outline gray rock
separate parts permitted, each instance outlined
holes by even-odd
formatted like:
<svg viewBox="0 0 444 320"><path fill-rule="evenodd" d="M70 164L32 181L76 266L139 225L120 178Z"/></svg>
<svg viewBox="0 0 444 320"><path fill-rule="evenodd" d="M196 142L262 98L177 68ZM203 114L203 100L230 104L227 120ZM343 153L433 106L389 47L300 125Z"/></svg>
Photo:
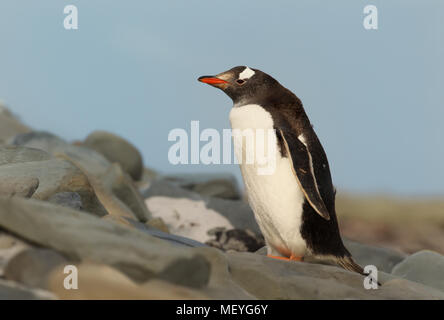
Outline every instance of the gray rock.
<svg viewBox="0 0 444 320"><path fill-rule="evenodd" d="M54 194L50 197L49 197L48 201L55 204L74 209L78 210L82 210L82 202L81 198L79 194L75 192L62 192Z"/></svg>
<svg viewBox="0 0 444 320"><path fill-rule="evenodd" d="M404 259L407 255L401 252L385 248L382 248L363 244L346 239L344 239L344 243L346 247L352 255L355 261L363 267L367 265L373 265L377 267L379 271L383 271L387 273L390 273L395 265Z"/></svg>
<svg viewBox="0 0 444 320"><path fill-rule="evenodd" d="M209 231L208 233L216 238L205 243L211 246L227 251L231 250L239 252L254 252L256 251L265 245L263 237L256 234L248 230L235 229L227 230L223 228L217 228Z"/></svg>
<svg viewBox="0 0 444 320"><path fill-rule="evenodd" d="M0 182L0 196L7 196L5 197L17 196L29 198L34 194L37 189L39 185L39 179L34 177L20 177L8 176L3 178Z"/></svg>
<svg viewBox="0 0 444 320"><path fill-rule="evenodd" d="M71 144L51 133L42 131L34 131L17 135L8 141L10 145L32 148L43 150L50 154L50 155L57 156L69 154L74 154L81 159L85 167L94 174L103 174L110 167L110 162L100 154L88 148Z"/></svg>
<svg viewBox="0 0 444 320"><path fill-rule="evenodd" d="M146 222L151 218L151 214L148 209L143 199L132 181L127 174L122 171L121 167L117 165L113 165L108 172L108 177L104 178L105 179L112 180L111 186L111 190L114 195L120 200L127 205L141 222Z"/></svg>
<svg viewBox="0 0 444 320"><path fill-rule="evenodd" d="M187 236L193 239L203 242L211 240L211 236L202 237L210 230L216 227L225 227L228 229L248 229L259 235L260 230L256 222L252 211L248 204L240 200L229 200L212 197L207 197L191 191L176 186L164 180L154 180L143 195L148 207L154 217L159 217L163 219L173 233L174 228L169 227L174 221L174 212L184 211L180 216L188 217L194 213L196 221L191 221L192 225ZM217 217L219 222L212 223ZM194 237L193 228L197 229ZM209 215L215 215L215 217L209 217Z"/></svg>
<svg viewBox="0 0 444 320"><path fill-rule="evenodd" d="M148 234L157 238L167 241L172 244L175 245L191 247L208 247L203 243L191 239L175 235L161 231L156 228L150 227L149 225L136 221L130 219L126 219L129 223L140 231Z"/></svg>
<svg viewBox="0 0 444 320"><path fill-rule="evenodd" d="M444 293L431 287L423 285L419 283L399 278L395 278L383 283L384 295L389 299L421 300L444 300Z"/></svg>
<svg viewBox="0 0 444 320"><path fill-rule="evenodd" d="M52 300L57 298L50 292L38 289L32 289L18 284L11 281L7 281L0 279L0 300L47 300L49 299Z"/></svg>
<svg viewBox="0 0 444 320"><path fill-rule="evenodd" d="M150 213L137 189L133 184L132 179L125 174L118 163L114 163L108 166L105 171L99 170L81 155L69 152L63 154L63 158L69 161L79 169L86 176L96 195L100 202L110 215L117 217L137 217L140 221L145 222L151 218Z"/></svg>
<svg viewBox="0 0 444 320"><path fill-rule="evenodd" d="M5 199L0 197L0 226L30 241L55 250L71 260L84 260L111 265L138 282L145 281L156 275L161 273L180 259L183 268L188 268L188 262L192 267L196 266L193 261L197 253L193 252L191 248L174 246L165 241L152 237L145 233L101 219L82 212L31 199L13 198Z"/></svg>
<svg viewBox="0 0 444 320"><path fill-rule="evenodd" d="M392 275L398 276L413 281L444 291L444 278L443 274L444 266L444 256L435 252L426 250L422 250L411 255L395 266L392 271Z"/></svg>
<svg viewBox="0 0 444 320"><path fill-rule="evenodd" d="M38 187L33 194L32 197L37 199L46 200L54 194L62 192L76 192L81 196L84 209L100 216L106 214L106 212L98 200L86 176L76 167L67 161L55 159L50 160L36 161L32 162L7 164L0 166L0 181L9 181L13 180L20 181L33 181L34 178L39 182Z"/></svg>
<svg viewBox="0 0 444 320"><path fill-rule="evenodd" d="M364 277L337 267L317 264L310 264L302 262L290 262L273 259L250 253L228 253L230 272L234 281L245 289L250 294L260 299L444 299L444 294L436 290L406 280L392 279L375 290L368 290L364 288L363 283Z"/></svg>
<svg viewBox="0 0 444 320"><path fill-rule="evenodd" d="M17 255L22 251L30 247L29 245L23 241L9 234L0 231L0 278L4 276L5 269L8 263Z"/></svg>
<svg viewBox="0 0 444 320"><path fill-rule="evenodd" d="M80 192L74 189L60 190L56 190L56 192L66 191L79 193L82 199L84 210L100 215L116 211L130 215L135 214L141 222L149 220L150 215L141 197L131 179L125 175L117 164L112 164L101 154L87 147L70 144L58 137L48 132L35 131L18 135L8 141L11 145L30 147L43 150L52 155L68 161L70 167L75 167L77 171L83 174L83 181L87 182L90 193ZM48 195L45 194L46 197L35 196L39 199L47 199ZM51 195L55 192L51 189ZM39 187L37 194L41 191Z"/></svg>
<svg viewBox="0 0 444 320"><path fill-rule="evenodd" d="M197 255L197 256L190 259L182 258L183 259L178 259L175 263L170 265L161 272L157 277L177 284L189 287L198 288L203 288L208 284L210 275L210 270L211 266L209 262L202 256Z"/></svg>
<svg viewBox="0 0 444 320"><path fill-rule="evenodd" d="M8 164L13 163L19 163L35 161L49 160L51 157L48 153L42 150L31 148L12 146L0 146L0 165Z"/></svg>
<svg viewBox="0 0 444 320"><path fill-rule="evenodd" d="M70 264L63 256L52 250L46 249L31 248L22 251L11 259L7 265L4 272L4 277L8 280L15 281L30 287L36 287L46 289L48 289L48 279L51 272L58 266Z"/></svg>
<svg viewBox="0 0 444 320"><path fill-rule="evenodd" d="M157 179L160 176L157 172L152 169L148 168L145 167L143 171L142 176L139 181L134 181L134 183L136 187L140 194L143 194L149 187L152 181Z"/></svg>
<svg viewBox="0 0 444 320"><path fill-rule="evenodd" d="M236 179L232 174L201 174L197 173L195 174L184 174L168 175L163 178L174 185L200 194L204 196L222 198L222 199L237 200L241 199L241 194L240 194Z"/></svg>
<svg viewBox="0 0 444 320"><path fill-rule="evenodd" d="M88 136L84 141L84 145L100 153L112 163L116 162L120 164L123 170L131 176L134 180L138 180L142 177L143 169L143 163L141 154L133 145L126 140L114 134L103 131L95 131Z"/></svg>
<svg viewBox="0 0 444 320"><path fill-rule="evenodd" d="M5 143L9 138L18 134L23 133L30 131L30 128L21 123L0 101L0 144Z"/></svg>

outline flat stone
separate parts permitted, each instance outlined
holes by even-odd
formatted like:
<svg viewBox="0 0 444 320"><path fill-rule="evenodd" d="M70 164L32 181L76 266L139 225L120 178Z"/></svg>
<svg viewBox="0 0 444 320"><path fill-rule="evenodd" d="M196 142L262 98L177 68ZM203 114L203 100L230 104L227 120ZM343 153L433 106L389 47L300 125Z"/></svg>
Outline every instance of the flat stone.
<svg viewBox="0 0 444 320"><path fill-rule="evenodd" d="M14 236L0 231L0 278L4 276L5 269L8 263L17 255L25 249L29 248L28 244Z"/></svg>
<svg viewBox="0 0 444 320"><path fill-rule="evenodd" d="M30 248L22 251L11 259L7 265L4 272L4 277L8 280L15 281L30 287L36 287L46 289L48 288L48 279L49 275L57 266L70 264L65 258L53 250L36 248Z"/></svg>
<svg viewBox="0 0 444 320"><path fill-rule="evenodd" d="M58 299L55 295L50 292L38 289L28 288L19 284L15 283L11 281L7 281L0 279L0 300L46 300L51 299L49 300Z"/></svg>
<svg viewBox="0 0 444 320"><path fill-rule="evenodd" d="M4 145L6 146L0 146L0 165L8 164L13 163L21 163L26 162L47 160L51 159L51 155L44 151L39 149L23 147L14 146L10 146Z"/></svg>
<svg viewBox="0 0 444 320"><path fill-rule="evenodd" d="M8 176L3 178L0 182L0 196L10 197L14 196L18 196L22 197L29 198L34 194L37 189L39 185L39 179L34 177L22 177Z"/></svg>
<svg viewBox="0 0 444 320"><path fill-rule="evenodd" d="M344 270L338 267L318 264L310 264L303 262L291 262L278 260L251 253L228 253L230 273L235 281L251 294L260 299L444 299L443 294L432 288L401 279L393 279L390 275L381 277L382 286L375 290L371 289L365 289L363 284L364 276Z"/></svg>
<svg viewBox="0 0 444 320"><path fill-rule="evenodd" d="M167 181L177 186L200 194L204 196L233 200L240 200L242 196L239 190L236 178L231 174L206 174L196 173L194 174L183 174L169 175L162 177Z"/></svg>
<svg viewBox="0 0 444 320"><path fill-rule="evenodd" d="M145 281L169 268L177 261L181 261L183 269L188 268L187 264L195 266L193 258L200 259L190 248L174 246L163 240L157 239L143 232L100 219L94 216L78 211L31 199L13 198L5 199L0 197L0 226L30 241L55 250L71 260L84 260L111 265L127 275L137 281Z"/></svg>
<svg viewBox="0 0 444 320"><path fill-rule="evenodd" d="M66 276L61 268L53 272L50 278L50 283L51 291L55 292L61 299L92 300L114 300L116 299L121 300L128 299L132 300L163 299L208 299L208 297L196 290L157 279L150 280L142 285L138 284L116 269L106 265L84 263L77 266L78 274L78 289L74 290L66 290L62 285L63 281Z"/></svg>
<svg viewBox="0 0 444 320"><path fill-rule="evenodd" d="M81 196L84 210L96 214L100 216L106 214L106 212L98 200L93 189L90 184L87 177L81 171L68 161L57 159L37 161L22 163L17 163L7 164L0 166L0 181L38 181L38 187L32 195L32 198L46 200L56 193L65 192L76 192Z"/></svg>
<svg viewBox="0 0 444 320"><path fill-rule="evenodd" d="M79 194L75 192L59 192L49 197L48 201L55 204L74 209L78 210L82 210L83 206L82 205L82 200Z"/></svg>
<svg viewBox="0 0 444 320"><path fill-rule="evenodd" d="M95 151L85 147L71 144L51 133L43 131L34 131L17 135L8 141L9 145L19 146L38 149L42 150L53 156L57 156L69 154L74 154L83 161L85 167L87 167L89 171L95 174L104 173L110 165L109 161L99 153L95 152Z"/></svg>
<svg viewBox="0 0 444 320"><path fill-rule="evenodd" d="M148 221L152 217L142 198L132 181L122 170L118 163L110 164L103 172L100 168L98 171L94 164L93 165L77 154L68 152L63 154L63 158L67 160L77 167L86 176L96 195L100 202L110 215L117 217L126 217L130 218L135 216L139 221L144 222Z"/></svg>

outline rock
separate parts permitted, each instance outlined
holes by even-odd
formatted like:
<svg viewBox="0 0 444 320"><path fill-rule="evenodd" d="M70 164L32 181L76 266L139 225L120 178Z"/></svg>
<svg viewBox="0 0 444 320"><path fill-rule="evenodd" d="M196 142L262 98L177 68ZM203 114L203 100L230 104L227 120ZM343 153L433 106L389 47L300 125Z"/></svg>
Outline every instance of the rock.
<svg viewBox="0 0 444 320"><path fill-rule="evenodd" d="M86 161L82 157L72 153L65 153L62 157L69 161L84 173L93 189L100 202L110 215L119 218L125 217L130 218L135 216L140 222L145 222L152 217L142 198L132 181L122 170L117 163L111 165L103 172L98 172Z"/></svg>
<svg viewBox="0 0 444 320"><path fill-rule="evenodd" d="M102 174L108 170L110 163L105 157L91 149L81 146L73 145L51 133L42 131L33 131L26 133L17 135L9 140L8 143L12 145L38 149L46 151L49 154L53 156L60 156L73 154L82 161L83 167L87 167L88 171L96 175Z"/></svg>
<svg viewBox="0 0 444 320"><path fill-rule="evenodd" d="M432 251L423 250L409 256L393 268L392 274L409 280L414 281L439 290L444 291L444 278L443 274L444 266L444 256Z"/></svg>
<svg viewBox="0 0 444 320"><path fill-rule="evenodd" d="M219 227L223 227L226 229L248 229L259 235L261 233L249 205L240 200L229 200L212 197L206 197L173 185L163 180L154 180L143 195L146 198L145 202L153 217L159 217L163 219L167 225L171 233L187 237L202 242L206 242L212 240L212 236L207 234L209 230Z"/></svg>
<svg viewBox="0 0 444 320"><path fill-rule="evenodd" d="M231 250L241 252L254 252L258 250L265 245L264 238L261 236L259 236L249 230L234 229L230 230L226 230L222 228L217 228L209 231L208 233L215 236L215 239L207 242L208 245L227 251Z"/></svg>
<svg viewBox="0 0 444 320"><path fill-rule="evenodd" d="M0 196L10 197L13 196L18 196L22 197L29 198L34 194L37 189L39 185L39 179L32 177L14 177L8 176L10 177L4 177L0 182Z"/></svg>
<svg viewBox="0 0 444 320"><path fill-rule="evenodd" d="M55 295L49 292L43 290L37 289L31 289L13 282L0 279L0 300L29 300L56 299Z"/></svg>
<svg viewBox="0 0 444 320"><path fill-rule="evenodd" d="M141 231L157 238L165 240L175 245L191 247L208 247L203 243L199 242L192 239L164 232L155 227L150 227L149 223L143 224L139 222L128 219L131 224L140 231Z"/></svg>
<svg viewBox="0 0 444 320"><path fill-rule="evenodd" d="M296 262L290 263L253 254L245 253L228 253L230 271L234 280L251 294L260 299L367 299L372 298L362 286L362 279L359 275L346 272L341 269L334 267Z"/></svg>
<svg viewBox="0 0 444 320"><path fill-rule="evenodd" d="M4 276L5 269L7 265L11 260L22 251L29 248L29 245L13 236L9 234L0 231L0 278Z"/></svg>
<svg viewBox="0 0 444 320"><path fill-rule="evenodd" d="M364 277L337 267L318 264L310 264L302 262L290 262L273 259L250 253L228 253L230 272L234 281L244 288L252 295L260 299L443 299L444 295L436 290L406 280L392 279L375 290L368 290L364 288L363 283Z"/></svg>
<svg viewBox="0 0 444 320"><path fill-rule="evenodd" d="M8 164L13 163L21 163L26 162L48 160L52 157L46 152L42 150L31 148L12 146L0 146L0 165Z"/></svg>
<svg viewBox="0 0 444 320"><path fill-rule="evenodd" d="M184 198L180 199L165 197L151 197L146 200L147 205L154 218L161 218L166 224L170 233L184 237L190 238L200 242L207 242L212 238L208 234L208 230L218 227L224 227L230 229L234 228L226 218L215 211L207 208L204 200L193 200Z"/></svg>
<svg viewBox="0 0 444 320"><path fill-rule="evenodd" d="M112 163L116 162L120 164L123 170L131 176L135 180L140 180L143 172L143 163L141 154L133 145L126 140L114 134L103 131L95 131L88 136L84 141L84 145L100 153Z"/></svg>
<svg viewBox="0 0 444 320"><path fill-rule="evenodd" d="M0 196L19 196L29 198L35 193L39 185L39 179L32 176L18 176L12 175L7 172L3 171L4 173L0 182ZM42 161L51 159L50 155L44 151L31 148L11 146L0 146L0 167L4 165L17 164L38 161ZM17 168L17 165L12 167Z"/></svg>
<svg viewBox="0 0 444 320"><path fill-rule="evenodd" d="M119 271L109 266L97 264L85 263L77 266L79 278L78 281L78 289L74 290L66 290L62 285L63 281L66 276L61 269L54 271L50 279L50 288L62 299L98 300L103 299L110 300L117 299L121 300L126 299L136 300L143 299L209 299L205 295L195 290L160 280L152 280L140 285L136 283Z"/></svg>
<svg viewBox="0 0 444 320"><path fill-rule="evenodd" d="M177 261L181 261L183 270L196 266L193 259L200 259L190 248L174 246L165 241L153 237L137 230L99 219L91 215L78 211L31 199L13 198L5 199L0 197L0 226L28 240L45 247L52 248L71 260L83 260L110 265L116 268L138 282L145 281L165 270Z"/></svg>
<svg viewBox="0 0 444 320"><path fill-rule="evenodd" d="M157 179L159 174L152 169L148 168L144 168L142 175L142 176L139 181L134 181L134 183L136 187L140 194L143 194L149 187L152 181Z"/></svg>
<svg viewBox="0 0 444 320"><path fill-rule="evenodd" d="M143 284L143 288L147 290L153 296L149 299L175 300L206 300L211 298L199 291L191 289L187 287L171 284L170 282L154 279Z"/></svg>
<svg viewBox="0 0 444 320"><path fill-rule="evenodd" d="M0 166L0 181L34 181L33 179L39 182L38 187L33 194L32 197L36 199L46 200L56 193L65 192L76 192L81 196L84 210L101 216L107 213L98 200L86 176L77 168L68 161L57 159L50 160L36 161L32 162L7 164Z"/></svg>
<svg viewBox="0 0 444 320"><path fill-rule="evenodd" d="M394 299L417 300L419 299L424 300L444 300L444 293L427 286L425 286L419 283L397 278L399 279L393 279L384 283L383 288L388 299Z"/></svg>
<svg viewBox="0 0 444 320"><path fill-rule="evenodd" d="M344 243L346 247L352 255L355 261L363 267L367 265L373 265L377 267L379 271L383 271L389 273L391 272L394 266L405 258L406 254L393 250L385 248L381 248L358 243L344 238Z"/></svg>
<svg viewBox="0 0 444 320"><path fill-rule="evenodd" d="M211 264L202 256L198 255L190 259L188 258L182 258L176 261L176 263L170 265L161 272L157 277L161 279L172 282L176 284L194 288L202 288L206 286L209 281Z"/></svg>
<svg viewBox="0 0 444 320"><path fill-rule="evenodd" d="M229 174L180 174L176 175L168 175L163 178L174 185L200 194L204 196L214 197L232 200L240 200L241 198L236 179L233 175Z"/></svg>
<svg viewBox="0 0 444 320"><path fill-rule="evenodd" d="M0 101L0 144L5 143L9 138L18 134L23 133L30 131L30 128L24 125L16 118L14 116Z"/></svg>
<svg viewBox="0 0 444 320"><path fill-rule="evenodd" d="M79 194L75 192L61 192L55 194L50 197L49 197L48 201L55 204L74 209L78 210L82 210L82 200Z"/></svg>
<svg viewBox="0 0 444 320"><path fill-rule="evenodd" d="M57 266L70 264L65 258L56 252L48 249L31 248L22 251L10 260L5 269L4 276L7 280L11 280L32 287L36 287L46 289L48 288L48 279L49 275Z"/></svg>
<svg viewBox="0 0 444 320"><path fill-rule="evenodd" d="M14 246L18 243L18 239L17 239L12 236L7 234L0 231L0 250L10 249L10 248Z"/></svg>
<svg viewBox="0 0 444 320"><path fill-rule="evenodd" d="M151 227L159 230L166 233L170 233L168 227L165 223L162 218L154 218L146 222L147 227Z"/></svg>
<svg viewBox="0 0 444 320"><path fill-rule="evenodd" d="M211 274L208 285L206 288L201 289L201 292L207 295L212 299L246 300L257 299L256 297L249 293L241 286L233 280L228 259L227 257L222 251L207 247L202 247L193 249L194 252L198 252L210 262L211 266Z"/></svg>
<svg viewBox="0 0 444 320"><path fill-rule="evenodd" d="M151 219L151 214L148 209L143 199L135 186L130 178L122 171L121 167L117 165L112 165L109 174L112 178L111 190L116 196L120 200L127 205L141 222L145 222Z"/></svg>

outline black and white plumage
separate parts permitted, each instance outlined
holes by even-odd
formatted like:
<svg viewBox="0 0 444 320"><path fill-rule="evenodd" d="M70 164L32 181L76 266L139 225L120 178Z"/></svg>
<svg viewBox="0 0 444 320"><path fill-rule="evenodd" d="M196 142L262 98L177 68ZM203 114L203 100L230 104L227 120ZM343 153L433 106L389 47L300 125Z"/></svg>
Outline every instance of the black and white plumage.
<svg viewBox="0 0 444 320"><path fill-rule="evenodd" d="M268 175L261 175L256 171L260 165L256 162L249 164L242 161L240 166L250 204L266 241L269 255L285 257L302 256L308 254L332 260L344 268L363 274L363 269L353 261L350 254L343 244L340 234L335 209L335 190L333 186L327 157L298 97L270 76L256 69L252 69L245 66L239 66L217 75L200 77L199 81L207 83L224 91L233 101L234 105L230 112L230 121L233 129L272 129L276 143L275 171ZM240 143L234 140L236 155L255 152L254 145L249 147L244 141Z"/></svg>

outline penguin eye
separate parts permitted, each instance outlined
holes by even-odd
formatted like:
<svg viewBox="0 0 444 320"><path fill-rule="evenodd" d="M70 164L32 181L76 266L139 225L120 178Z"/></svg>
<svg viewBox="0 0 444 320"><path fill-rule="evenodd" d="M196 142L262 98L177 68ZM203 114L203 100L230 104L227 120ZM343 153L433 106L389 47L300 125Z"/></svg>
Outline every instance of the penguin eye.
<svg viewBox="0 0 444 320"><path fill-rule="evenodd" d="M235 81L240 85L244 84L245 82L245 80L239 79Z"/></svg>

